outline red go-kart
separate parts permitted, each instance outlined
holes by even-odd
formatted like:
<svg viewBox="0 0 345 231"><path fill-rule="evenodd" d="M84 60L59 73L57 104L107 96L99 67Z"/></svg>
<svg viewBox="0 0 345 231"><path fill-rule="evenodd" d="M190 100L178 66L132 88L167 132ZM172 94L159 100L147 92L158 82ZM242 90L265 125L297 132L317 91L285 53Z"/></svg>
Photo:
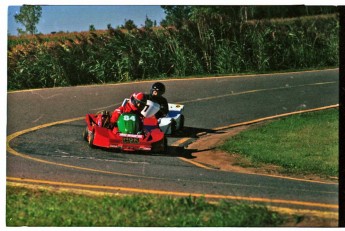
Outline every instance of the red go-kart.
<svg viewBox="0 0 345 231"><path fill-rule="evenodd" d="M160 107L157 103L148 100L146 105L140 113L145 117L142 121L137 114L125 113L121 114L117 122L117 126L113 127L109 127L110 113L106 111L95 114L87 114L85 118L87 126L83 133L83 138L88 142L90 147L98 147L119 149L123 151L149 151L157 153L167 151L167 139L159 127L158 122L154 115L157 113Z"/></svg>

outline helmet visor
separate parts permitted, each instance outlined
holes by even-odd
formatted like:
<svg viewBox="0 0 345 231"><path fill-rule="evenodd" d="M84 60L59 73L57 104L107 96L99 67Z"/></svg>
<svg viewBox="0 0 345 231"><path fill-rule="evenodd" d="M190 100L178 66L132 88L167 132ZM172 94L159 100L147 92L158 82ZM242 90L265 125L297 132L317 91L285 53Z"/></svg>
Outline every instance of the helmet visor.
<svg viewBox="0 0 345 231"><path fill-rule="evenodd" d="M133 95L131 98L131 103L139 110L141 110L145 107L146 103L145 101L139 100L135 98L134 97Z"/></svg>
<svg viewBox="0 0 345 231"><path fill-rule="evenodd" d="M151 95L154 96L161 96L165 93L163 92L158 89L151 89Z"/></svg>

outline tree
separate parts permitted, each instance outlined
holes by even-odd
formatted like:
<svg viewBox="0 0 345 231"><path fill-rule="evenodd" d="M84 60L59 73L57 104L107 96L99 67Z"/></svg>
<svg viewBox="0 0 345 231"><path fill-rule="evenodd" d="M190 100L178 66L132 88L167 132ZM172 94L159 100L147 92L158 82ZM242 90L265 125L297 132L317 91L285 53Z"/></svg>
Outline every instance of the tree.
<svg viewBox="0 0 345 231"><path fill-rule="evenodd" d="M36 26L38 23L42 14L42 10L41 6L33 5L24 5L20 7L20 13L14 16L16 21L20 23L25 27L25 31L19 28L17 28L18 33L21 34L26 34L28 33L33 34L37 33L37 29Z"/></svg>
<svg viewBox="0 0 345 231"><path fill-rule="evenodd" d="M89 31L95 31L96 30L94 25L92 24L90 24L89 27Z"/></svg>
<svg viewBox="0 0 345 231"><path fill-rule="evenodd" d="M189 19L189 15L191 11L192 6L173 6L170 5L166 6L161 6L161 7L164 11L166 15L166 18L159 23L164 27L170 26L174 26L179 29L184 25L186 24L186 23Z"/></svg>
<svg viewBox="0 0 345 231"><path fill-rule="evenodd" d="M146 14L145 24L144 28L145 26L145 30L146 29L152 28L154 25L154 23L151 19L150 20Z"/></svg>
<svg viewBox="0 0 345 231"><path fill-rule="evenodd" d="M125 23L121 28L129 30L136 29L137 27L134 23L134 21L129 19L130 20L126 20L125 18Z"/></svg>

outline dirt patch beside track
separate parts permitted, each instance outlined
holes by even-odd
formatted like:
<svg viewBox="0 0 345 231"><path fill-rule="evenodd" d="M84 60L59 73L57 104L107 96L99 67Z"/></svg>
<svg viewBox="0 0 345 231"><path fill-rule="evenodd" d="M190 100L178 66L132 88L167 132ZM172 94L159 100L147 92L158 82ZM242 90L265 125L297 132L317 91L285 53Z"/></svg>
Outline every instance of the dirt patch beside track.
<svg viewBox="0 0 345 231"><path fill-rule="evenodd" d="M253 174L264 174L276 176L296 178L306 180L310 180L326 182L337 183L339 179L335 178L323 178L319 176L315 175L286 175L282 174L282 168L279 166L263 164L258 167L250 163L250 161L238 154L230 153L217 149L218 145L219 146L228 139L244 130L254 126L259 126L264 123L260 123L258 124L241 126L221 131L211 134L208 133L201 136L194 142L188 145L187 149L193 150L193 161L218 170L244 173Z"/></svg>

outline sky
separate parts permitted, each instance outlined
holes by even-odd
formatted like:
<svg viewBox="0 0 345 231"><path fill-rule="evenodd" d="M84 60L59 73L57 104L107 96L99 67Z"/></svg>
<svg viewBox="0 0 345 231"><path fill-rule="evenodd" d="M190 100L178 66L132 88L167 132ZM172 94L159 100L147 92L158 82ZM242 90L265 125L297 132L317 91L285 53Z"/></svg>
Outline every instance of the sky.
<svg viewBox="0 0 345 231"><path fill-rule="evenodd" d="M183 1L169 0L171 1L163 0L146 1L130 0L121 1L113 0L100 0L96 1L92 0L61 0L57 1L53 0L0 0L6 2L5 5L7 13L7 34L13 35L17 35L17 28L25 29L21 24L15 22L14 15L20 11L20 6L24 4L36 4L42 6L42 15L37 27L39 33L48 34L52 32L60 32L58 31L71 32L88 31L90 25L94 25L96 29L107 29L108 24L115 28L120 25L124 25L125 20L133 20L135 24L139 27L143 26L146 18L146 16L153 21L157 21L157 26L165 17L164 11L159 5L169 5L174 4L179 5L183 4L196 5L201 4L205 5L210 4L225 4L223 5L242 4L233 0L214 0L211 2L208 0L201 0L193 1L187 0ZM338 0L324 1L312 0L308 1L302 0L293 0L283 1L279 0L273 1L267 0L263 1L257 0L247 0L246 4L261 4L265 5L278 4L289 4L330 5L337 4Z"/></svg>
<svg viewBox="0 0 345 231"><path fill-rule="evenodd" d="M165 17L164 10L158 5L46 5L42 7L42 15L38 24L37 25L37 29L39 33L48 34L61 31L68 32L73 32L88 31L90 25L94 25L96 30L99 29L107 29L108 24L115 28L118 26L125 24L125 20L133 20L138 27L142 27L145 23L146 16L153 21L157 21L157 26ZM18 35L17 28L25 29L20 23L16 23L14 16L20 12L20 6L12 5L8 5L8 29L7 33L11 35Z"/></svg>

